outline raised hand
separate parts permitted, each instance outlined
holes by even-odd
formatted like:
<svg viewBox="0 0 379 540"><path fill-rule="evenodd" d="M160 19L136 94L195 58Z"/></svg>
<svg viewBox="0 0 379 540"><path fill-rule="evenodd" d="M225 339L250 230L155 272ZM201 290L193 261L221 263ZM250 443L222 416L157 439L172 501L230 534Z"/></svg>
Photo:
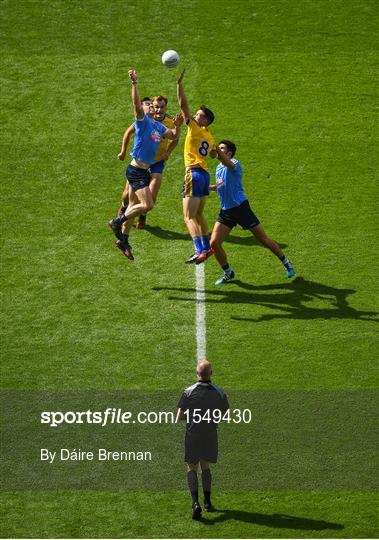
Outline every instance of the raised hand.
<svg viewBox="0 0 379 540"><path fill-rule="evenodd" d="M128 74L129 78L133 81L131 82L136 82L137 80L137 72L134 70L128 70Z"/></svg>
<svg viewBox="0 0 379 540"><path fill-rule="evenodd" d="M182 125L184 121L184 117L182 113L180 111L175 117L173 121L176 126L180 126Z"/></svg>

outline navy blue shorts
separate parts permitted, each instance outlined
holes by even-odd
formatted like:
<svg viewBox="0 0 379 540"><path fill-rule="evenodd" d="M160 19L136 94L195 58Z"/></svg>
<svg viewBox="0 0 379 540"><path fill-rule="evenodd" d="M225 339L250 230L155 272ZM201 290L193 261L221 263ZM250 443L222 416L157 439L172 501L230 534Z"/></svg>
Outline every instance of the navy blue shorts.
<svg viewBox="0 0 379 540"><path fill-rule="evenodd" d="M126 177L130 185L134 191L145 188L145 187L149 186L151 178L149 170L143 169L129 164L126 170Z"/></svg>
<svg viewBox="0 0 379 540"><path fill-rule="evenodd" d="M161 160L151 165L149 170L150 170L151 173L157 173L162 174L165 165L165 161L163 160Z"/></svg>
<svg viewBox="0 0 379 540"><path fill-rule="evenodd" d="M208 172L201 168L187 168L185 175L184 182L182 190L182 197L199 197L208 196L209 192L210 176Z"/></svg>
<svg viewBox="0 0 379 540"><path fill-rule="evenodd" d="M238 206L225 210L221 209L217 219L218 222L225 225L231 229L237 225L239 225L244 229L250 229L260 223L259 219L257 217L254 213L251 208L248 200L246 200Z"/></svg>

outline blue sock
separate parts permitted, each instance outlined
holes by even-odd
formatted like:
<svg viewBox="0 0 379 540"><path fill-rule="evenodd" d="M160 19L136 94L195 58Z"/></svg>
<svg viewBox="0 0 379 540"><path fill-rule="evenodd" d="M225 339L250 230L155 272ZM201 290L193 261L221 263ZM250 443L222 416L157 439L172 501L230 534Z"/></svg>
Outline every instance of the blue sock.
<svg viewBox="0 0 379 540"><path fill-rule="evenodd" d="M197 236L193 238L193 240L196 252L200 254L203 250L203 246L202 244L201 237Z"/></svg>
<svg viewBox="0 0 379 540"><path fill-rule="evenodd" d="M202 247L203 251L208 251L210 248L210 240L208 235L206 236L201 236Z"/></svg>

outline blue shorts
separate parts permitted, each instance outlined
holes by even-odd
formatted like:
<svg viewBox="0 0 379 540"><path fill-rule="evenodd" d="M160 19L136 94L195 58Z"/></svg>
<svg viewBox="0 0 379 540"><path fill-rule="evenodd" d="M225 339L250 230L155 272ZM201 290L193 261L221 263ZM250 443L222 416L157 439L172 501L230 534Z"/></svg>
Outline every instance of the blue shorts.
<svg viewBox="0 0 379 540"><path fill-rule="evenodd" d="M161 160L151 165L149 169L151 173L157 173L162 174L165 165L165 161L163 160Z"/></svg>
<svg viewBox="0 0 379 540"><path fill-rule="evenodd" d="M145 187L149 186L151 178L150 179L150 174L149 170L144 169L136 167L130 164L129 164L126 170L126 177L130 185L134 191L145 188Z"/></svg>
<svg viewBox="0 0 379 540"><path fill-rule="evenodd" d="M182 197L199 197L208 196L209 194L210 174L202 168L194 168L196 169L187 168L186 170L182 192Z"/></svg>

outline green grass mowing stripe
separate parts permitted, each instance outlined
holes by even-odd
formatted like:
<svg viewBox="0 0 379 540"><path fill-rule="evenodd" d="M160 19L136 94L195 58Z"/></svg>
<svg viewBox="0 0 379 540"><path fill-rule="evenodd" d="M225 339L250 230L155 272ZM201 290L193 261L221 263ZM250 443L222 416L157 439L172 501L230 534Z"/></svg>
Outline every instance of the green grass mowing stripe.
<svg viewBox="0 0 379 540"><path fill-rule="evenodd" d="M263 492L219 493L214 496L216 507L221 511L214 514L205 515L203 522L193 522L190 517L190 499L188 494L181 492L171 492L156 494L137 492L128 493L96 492L36 492L14 493L8 492L1 495L4 517L0 534L14 538L27 536L31 538L56 537L96 537L113 538L117 537L134 538L142 537L171 538L350 538L374 538L379 534L376 509L377 496L372 493L346 492L283 493Z"/></svg>

